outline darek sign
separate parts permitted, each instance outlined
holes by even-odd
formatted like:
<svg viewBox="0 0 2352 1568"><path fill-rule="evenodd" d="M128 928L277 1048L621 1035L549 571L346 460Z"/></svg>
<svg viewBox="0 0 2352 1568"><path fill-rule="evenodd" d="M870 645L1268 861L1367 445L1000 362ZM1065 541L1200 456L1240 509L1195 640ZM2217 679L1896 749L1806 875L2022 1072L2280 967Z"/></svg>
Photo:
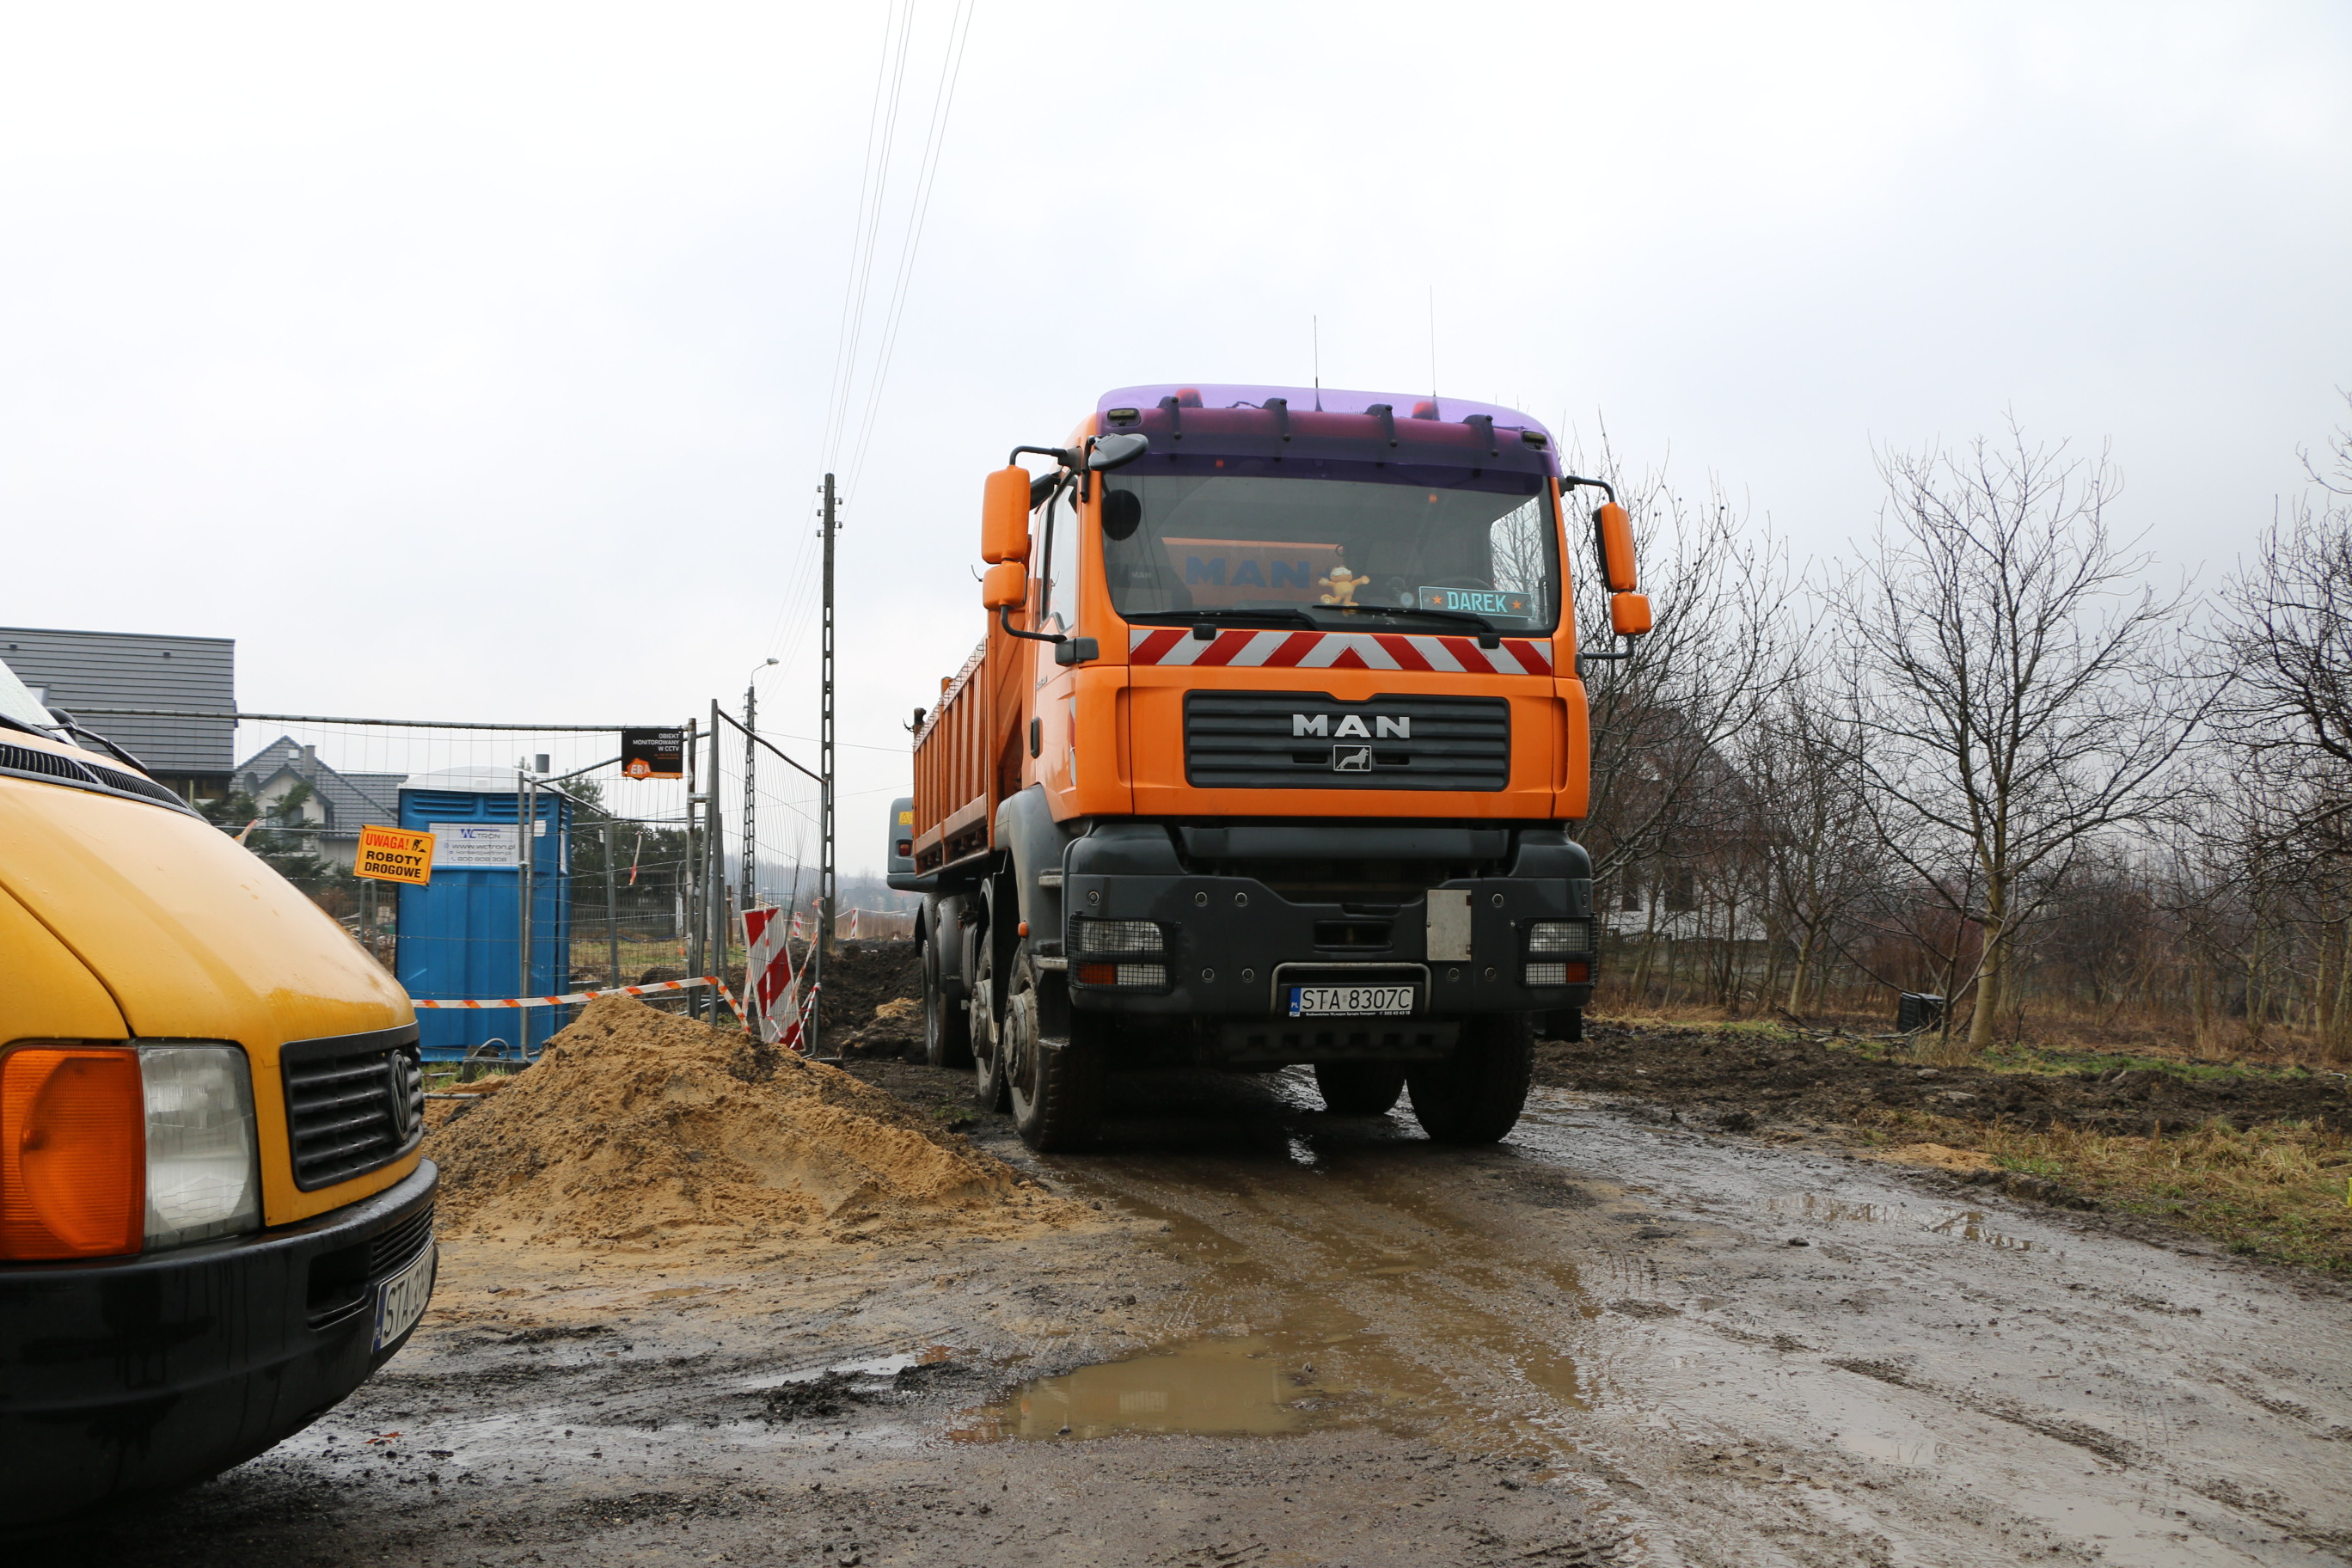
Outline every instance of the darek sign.
<svg viewBox="0 0 2352 1568"><path fill-rule="evenodd" d="M435 842L434 834L377 826L362 826L353 873L358 877L418 885L429 885Z"/></svg>

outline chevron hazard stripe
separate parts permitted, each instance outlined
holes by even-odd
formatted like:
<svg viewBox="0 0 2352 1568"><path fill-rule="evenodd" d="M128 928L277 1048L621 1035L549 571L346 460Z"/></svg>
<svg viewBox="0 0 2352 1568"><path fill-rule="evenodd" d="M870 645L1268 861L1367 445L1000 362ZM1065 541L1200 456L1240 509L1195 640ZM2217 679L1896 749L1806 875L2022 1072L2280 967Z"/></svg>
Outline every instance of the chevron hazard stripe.
<svg viewBox="0 0 2352 1568"><path fill-rule="evenodd" d="M1341 668L1549 676L1553 669L1548 644L1529 639L1505 637L1496 649L1480 648L1475 637L1394 634L1228 629L1208 641L1196 640L1189 626L1130 628L1131 665L1255 668Z"/></svg>

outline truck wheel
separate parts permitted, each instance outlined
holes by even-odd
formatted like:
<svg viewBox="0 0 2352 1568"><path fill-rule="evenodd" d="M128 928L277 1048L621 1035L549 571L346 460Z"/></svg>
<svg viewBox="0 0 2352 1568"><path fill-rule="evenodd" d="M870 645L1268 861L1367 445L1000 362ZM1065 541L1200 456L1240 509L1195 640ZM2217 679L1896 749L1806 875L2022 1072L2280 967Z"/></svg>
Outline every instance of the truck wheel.
<svg viewBox="0 0 2352 1568"><path fill-rule="evenodd" d="M959 1068L971 1064L972 1051L969 1024L961 1005L948 1001L942 994L938 942L934 932L934 940L924 944L923 1009L925 1059L929 1066L941 1068Z"/></svg>
<svg viewBox="0 0 2352 1568"><path fill-rule="evenodd" d="M1403 1063L1378 1061L1342 1061L1316 1063L1314 1069L1318 1090L1327 1109L1335 1114L1370 1116L1384 1115L1394 1107L1403 1092L1407 1070Z"/></svg>
<svg viewBox="0 0 2352 1568"><path fill-rule="evenodd" d="M1025 942L1016 952L1000 1035L1015 1129L1028 1147L1042 1152L1072 1151L1092 1144L1098 1133L1105 1064L1097 1021L1072 1013L1059 975L1040 976L1033 966Z"/></svg>
<svg viewBox="0 0 2352 1568"><path fill-rule="evenodd" d="M992 942L983 942L979 958L979 973L972 986L973 999L970 1005L969 1044L974 1068L973 1098L982 1111L996 1112L1008 1109L1007 1076L1004 1070L1003 1032L993 1013L995 984Z"/></svg>
<svg viewBox="0 0 2352 1568"><path fill-rule="evenodd" d="M1525 1014L1477 1016L1464 1022L1461 1042L1444 1061L1414 1065L1407 1073L1414 1115L1432 1140L1461 1145L1498 1142L1511 1130L1523 1109L1531 1080L1533 1044L1532 1018Z"/></svg>

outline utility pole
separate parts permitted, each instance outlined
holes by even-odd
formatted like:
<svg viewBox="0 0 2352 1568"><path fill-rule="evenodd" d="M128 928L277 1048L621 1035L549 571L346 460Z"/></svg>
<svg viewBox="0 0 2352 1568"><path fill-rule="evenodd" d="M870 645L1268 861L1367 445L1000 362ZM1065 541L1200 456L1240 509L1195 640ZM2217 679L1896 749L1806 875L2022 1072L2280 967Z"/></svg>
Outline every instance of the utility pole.
<svg viewBox="0 0 2352 1568"><path fill-rule="evenodd" d="M709 972L725 982L730 949L730 933L727 914L730 893L729 879L725 877L723 826L720 813L722 788L721 766L723 738L719 700L711 700L710 731L711 763L705 816L708 826L706 885L709 889L708 929ZM709 1022L719 1023L724 1005L714 987L710 1000Z"/></svg>
<svg viewBox="0 0 2352 1568"><path fill-rule="evenodd" d="M820 913L816 961L812 966L821 985L824 956L833 949L836 911L835 798L836 793L835 715L835 537L837 530L837 501L835 475L827 472L824 480L820 748L821 808ZM810 1031L813 1053L818 1037L814 1026ZM819 1016L812 1025L821 1021L822 994L818 996Z"/></svg>

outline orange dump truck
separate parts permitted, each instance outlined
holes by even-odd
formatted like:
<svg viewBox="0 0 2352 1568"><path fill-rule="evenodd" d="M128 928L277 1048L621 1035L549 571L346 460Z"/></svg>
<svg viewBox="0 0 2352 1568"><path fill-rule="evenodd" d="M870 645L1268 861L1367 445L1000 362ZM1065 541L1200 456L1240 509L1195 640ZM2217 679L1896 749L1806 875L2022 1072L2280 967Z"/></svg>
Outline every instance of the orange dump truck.
<svg viewBox="0 0 2352 1568"><path fill-rule="evenodd" d="M1130 387L1109 393L1061 447L1020 447L986 484L982 528L988 636L915 725L913 817L890 885L921 893L927 1051L935 1065L973 1064L980 1100L1009 1105L1024 1140L1041 1149L1080 1147L1097 1135L1106 1073L1150 1065L1260 1070L1307 1062L1333 1111L1384 1113L1410 1085L1414 1115L1433 1138L1468 1142L1500 1139L1522 1110L1537 1029L1575 1032L1591 993L1594 931L1589 858L1564 827L1586 813L1588 743L1563 517L1581 478L1562 475L1550 435L1525 414L1482 404L1309 388ZM1612 497L1590 520L1617 635L1647 630L1625 517Z"/></svg>

